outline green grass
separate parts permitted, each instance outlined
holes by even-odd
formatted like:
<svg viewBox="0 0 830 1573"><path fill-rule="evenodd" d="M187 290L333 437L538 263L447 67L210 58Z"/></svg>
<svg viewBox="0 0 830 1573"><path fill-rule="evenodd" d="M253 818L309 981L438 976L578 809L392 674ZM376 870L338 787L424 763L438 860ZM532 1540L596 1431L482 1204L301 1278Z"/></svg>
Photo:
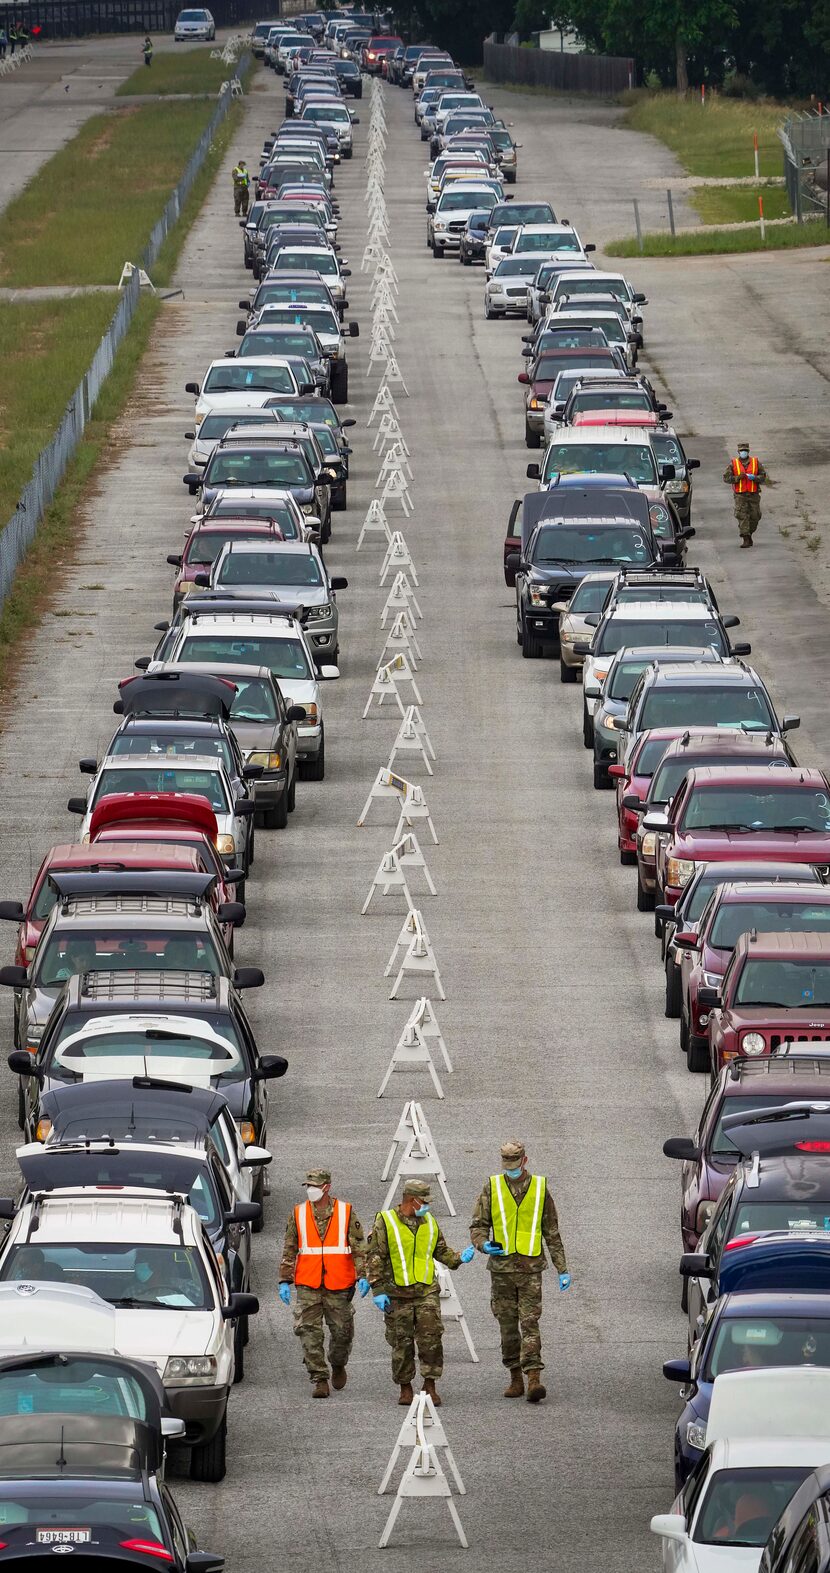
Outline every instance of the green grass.
<svg viewBox="0 0 830 1573"><path fill-rule="evenodd" d="M644 234L642 255L654 257L666 257L770 251L826 245L830 245L830 231L819 221L796 226L767 229L765 244L761 244L759 226L750 224L744 229L697 234L690 232L673 240L668 232ZM603 248L605 255L623 257L638 257L641 253L636 238L629 237L606 244Z"/></svg>
<svg viewBox="0 0 830 1573"><path fill-rule="evenodd" d="M129 331L119 348L110 374L103 387L83 437L56 496L39 525L33 544L17 573L10 593L0 611L0 684L5 685L13 675L18 654L48 604L50 594L61 584L62 573L75 551L79 530L78 514L97 466L108 454L113 423L124 410L132 394L139 367L161 304L153 297L141 299ZM107 298L107 316L113 315L113 301ZM90 302L66 302L73 306ZM8 382L3 395L8 398Z"/></svg>
<svg viewBox="0 0 830 1573"><path fill-rule="evenodd" d="M38 453L53 436L71 396L82 377L116 308L116 297L102 294L70 299L20 304L0 303L0 361L5 371L0 387L0 528L10 519L24 486L29 482Z"/></svg>
<svg viewBox="0 0 830 1573"><path fill-rule="evenodd" d="M692 174L714 177L741 177L754 175L753 133L757 132L759 141L761 175L781 175L783 167L782 147L776 133L786 114L785 106L766 100L753 102L710 96L704 108L695 93L681 100L675 93L635 94L626 112L624 124L636 130L649 133L665 143L676 155L681 164Z"/></svg>
<svg viewBox="0 0 830 1573"><path fill-rule="evenodd" d="M759 193L762 198L765 219L776 219L790 216L790 209L785 188L771 186L762 188L740 187L709 187L693 189L689 194L689 200L704 224L725 224L743 222L757 223L759 215L758 202Z"/></svg>
<svg viewBox="0 0 830 1573"><path fill-rule="evenodd" d="M236 66L229 66L220 59L210 59L211 48L220 46L201 45L197 48L179 47L174 52L155 53L151 67L147 69L142 63L130 77L118 88L118 96L144 95L205 94L215 97L222 83L236 73ZM138 38L136 44L137 58L141 58Z"/></svg>
<svg viewBox="0 0 830 1573"><path fill-rule="evenodd" d="M0 251L0 283L15 286L117 283L125 260L137 261L175 183L214 109L212 101L189 101L126 109L92 117L69 144L45 163L38 176L5 210Z"/></svg>

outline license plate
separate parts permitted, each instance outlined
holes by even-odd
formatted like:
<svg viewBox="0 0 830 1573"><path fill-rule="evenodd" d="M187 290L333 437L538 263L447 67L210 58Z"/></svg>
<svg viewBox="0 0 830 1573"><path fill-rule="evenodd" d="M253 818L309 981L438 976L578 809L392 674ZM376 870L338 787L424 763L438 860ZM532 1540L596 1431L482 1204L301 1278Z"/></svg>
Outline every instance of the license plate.
<svg viewBox="0 0 830 1573"><path fill-rule="evenodd" d="M92 1538L90 1528L82 1527L69 1527L67 1528L37 1528L36 1533L36 1543L49 1545L60 1544L80 1544L90 1542Z"/></svg>

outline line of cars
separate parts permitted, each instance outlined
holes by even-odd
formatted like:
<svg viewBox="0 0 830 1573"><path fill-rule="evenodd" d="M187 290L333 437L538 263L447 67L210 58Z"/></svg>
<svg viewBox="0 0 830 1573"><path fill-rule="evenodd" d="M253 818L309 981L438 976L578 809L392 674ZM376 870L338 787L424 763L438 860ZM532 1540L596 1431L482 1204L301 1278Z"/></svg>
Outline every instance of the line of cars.
<svg viewBox="0 0 830 1573"><path fill-rule="evenodd" d="M114 692L112 736L102 756L78 761L88 789L69 800L79 837L48 849L27 894L0 902L0 917L17 931L15 958L0 974L13 1002L13 1047L8 1057L21 1132L16 1193L0 1202L0 1552L7 1559L71 1554L83 1565L171 1566L180 1573L220 1573L223 1557L199 1550L166 1482L167 1449L174 1448L196 1481L218 1482L226 1473L229 1396L244 1377L250 1323L260 1306L253 1289L254 1236L264 1225L275 1082L289 1069L286 1058L260 1039L246 1008L247 992L264 984L263 970L236 955L262 836L287 826L305 781L322 781L326 770L322 686L337 675L342 638L336 596L346 582L330 575L324 554L334 512L346 505L350 450L339 365L342 300L317 262L337 257L336 149L320 127L311 126L306 145L321 153L299 178L294 153L276 131L268 167L289 172L280 189L282 237L297 265L281 271L278 247L262 272L267 324L251 300L240 347L219 357L196 386L187 488L193 510L174 569L172 618L157 625L159 643ZM320 309L337 334L318 332Z"/></svg>
<svg viewBox="0 0 830 1573"><path fill-rule="evenodd" d="M430 144L436 156L427 177L427 246L484 266L484 316L527 322L522 342L525 442L546 452L526 473L538 486L513 504L503 547L504 578L516 593L515 635L525 658L556 657L562 684L582 684L581 734L592 761L594 788L614 791L620 861L635 866L637 907L652 913L666 971L666 1015L680 1019L680 1047L691 1072L710 1072L698 1129L665 1141L665 1156L681 1164L682 1304L688 1319L688 1353L663 1367L684 1401L673 1439L677 1500L651 1522L670 1573L744 1569L766 1573L826 1573L830 1565L830 1295L830 778L799 763L790 742L799 717L781 715L708 579L687 561L696 466L639 358L644 343L643 296L625 275L597 267L576 229L547 202L505 192L485 105L449 106L441 129L434 118L440 95L418 105L416 116L442 134L460 111L471 123Z"/></svg>

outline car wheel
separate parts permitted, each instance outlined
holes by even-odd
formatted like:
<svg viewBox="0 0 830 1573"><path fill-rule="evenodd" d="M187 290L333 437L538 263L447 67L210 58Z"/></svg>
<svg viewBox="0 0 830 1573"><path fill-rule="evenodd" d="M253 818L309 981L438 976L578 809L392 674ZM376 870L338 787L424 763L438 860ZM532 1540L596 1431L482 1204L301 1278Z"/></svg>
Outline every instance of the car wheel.
<svg viewBox="0 0 830 1573"><path fill-rule="evenodd" d="M611 778L608 776L606 767L595 761L593 768L593 781L594 789L602 791L610 789L611 785Z"/></svg>
<svg viewBox="0 0 830 1573"><path fill-rule="evenodd" d="M565 684L572 684L576 683L578 674L578 669L574 667L569 667L564 661L560 654L560 681Z"/></svg>
<svg viewBox="0 0 830 1573"><path fill-rule="evenodd" d="M491 309L487 297L485 297L485 306L484 310L485 320L493 320L494 314Z"/></svg>
<svg viewBox="0 0 830 1573"><path fill-rule="evenodd" d="M682 1281L681 1296L681 1311L686 1314L688 1314L688 1280L684 1278Z"/></svg>
<svg viewBox="0 0 830 1573"><path fill-rule="evenodd" d="M286 801L289 814L293 813L296 806L296 789L297 769L295 764L295 769L286 792Z"/></svg>
<svg viewBox="0 0 830 1573"><path fill-rule="evenodd" d="M348 366L338 363L332 370L331 389L331 396L333 404L345 404L348 399Z"/></svg>
<svg viewBox="0 0 830 1573"><path fill-rule="evenodd" d="M621 866L634 866L636 863L636 853L628 850L619 849L619 858Z"/></svg>
<svg viewBox="0 0 830 1573"><path fill-rule="evenodd" d="M583 744L586 749L592 749L594 742L594 731L592 719L588 714L587 710L583 708Z"/></svg>
<svg viewBox="0 0 830 1573"><path fill-rule="evenodd" d="M234 1385L241 1383L244 1378L244 1336L240 1318L237 1323L234 1335Z"/></svg>
<svg viewBox="0 0 830 1573"><path fill-rule="evenodd" d="M288 812L287 795L284 790L275 805L264 811L263 818L263 827L268 830L282 829L286 827L288 822Z"/></svg>
<svg viewBox="0 0 830 1573"><path fill-rule="evenodd" d="M666 978L664 1015L670 1019L676 1019L681 1016L682 1006L681 979L680 973L673 960L669 957L666 962L665 974Z"/></svg>
<svg viewBox="0 0 830 1573"><path fill-rule="evenodd" d="M433 240L432 247L433 258L436 260L441 259L443 255L443 248L438 248Z"/></svg>
<svg viewBox="0 0 830 1573"><path fill-rule="evenodd" d="M691 1032L684 1017L681 1027L681 1042L685 1037L685 1049L687 1068L691 1074L704 1074L710 1069L710 1060L708 1040L702 1039Z"/></svg>
<svg viewBox="0 0 830 1573"><path fill-rule="evenodd" d="M302 768L304 779L322 781L325 776L325 735L321 733L320 748L316 757L305 762Z"/></svg>
<svg viewBox="0 0 830 1573"><path fill-rule="evenodd" d="M541 641L531 635L528 631L525 618L523 616L521 627L521 647L523 659L535 659L541 657L542 653L542 646Z"/></svg>
<svg viewBox="0 0 830 1573"><path fill-rule="evenodd" d="M26 1124L26 1096L22 1082L18 1080L18 1125L21 1130L25 1130Z"/></svg>
<svg viewBox="0 0 830 1573"><path fill-rule="evenodd" d="M460 262L464 266L470 266L470 260L468 256L460 252L459 257Z"/></svg>
<svg viewBox="0 0 830 1573"><path fill-rule="evenodd" d="M225 1413L217 1433L207 1442L191 1450L190 1471L191 1478L198 1481L214 1483L221 1481L225 1477L226 1466L227 1417Z"/></svg>
<svg viewBox="0 0 830 1573"><path fill-rule="evenodd" d="M533 431L526 422L525 431L525 444L528 449L539 449L541 446L541 435L537 432Z"/></svg>
<svg viewBox="0 0 830 1573"><path fill-rule="evenodd" d="M642 883L638 872L637 887L637 899L636 903L638 911L645 912L653 911L655 903L655 897L653 893L647 891Z"/></svg>

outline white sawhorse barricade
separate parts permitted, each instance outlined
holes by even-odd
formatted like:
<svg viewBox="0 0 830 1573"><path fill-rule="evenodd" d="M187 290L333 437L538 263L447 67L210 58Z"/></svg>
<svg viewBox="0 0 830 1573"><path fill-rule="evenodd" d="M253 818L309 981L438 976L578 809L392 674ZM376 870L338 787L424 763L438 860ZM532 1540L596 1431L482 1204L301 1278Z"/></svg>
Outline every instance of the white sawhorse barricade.
<svg viewBox="0 0 830 1573"><path fill-rule="evenodd" d="M421 912L415 908L409 912L404 922L384 972L387 978L397 964L398 971L389 996L390 1001L397 998L399 987L405 978L431 976L436 992L442 1001L446 998L439 969Z"/></svg>
<svg viewBox="0 0 830 1573"><path fill-rule="evenodd" d="M430 1076L438 1098L443 1099L444 1095L442 1086L436 1071L428 1040L432 1038L441 1050L447 1071L452 1075L453 1069L430 999L422 997L416 1003L400 1035L387 1070L377 1094L378 1098L382 1098L394 1071L425 1068Z"/></svg>
<svg viewBox="0 0 830 1573"><path fill-rule="evenodd" d="M456 1213L446 1185L446 1177L421 1105L416 1100L405 1103L381 1177L385 1181L391 1172L397 1154L397 1164L381 1211L389 1208L400 1181L414 1178L434 1180L440 1189L450 1217L455 1217Z"/></svg>
<svg viewBox="0 0 830 1573"><path fill-rule="evenodd" d="M442 1449L459 1495L467 1494L450 1448L443 1425L429 1395L422 1393L415 1398L401 1426L395 1447L378 1491L379 1496L386 1493L402 1450L412 1448L411 1455L397 1489L395 1498L379 1543L381 1549L388 1545L404 1499L421 1498L445 1500L461 1546L467 1550L468 1544L452 1494L451 1488L437 1451Z"/></svg>

